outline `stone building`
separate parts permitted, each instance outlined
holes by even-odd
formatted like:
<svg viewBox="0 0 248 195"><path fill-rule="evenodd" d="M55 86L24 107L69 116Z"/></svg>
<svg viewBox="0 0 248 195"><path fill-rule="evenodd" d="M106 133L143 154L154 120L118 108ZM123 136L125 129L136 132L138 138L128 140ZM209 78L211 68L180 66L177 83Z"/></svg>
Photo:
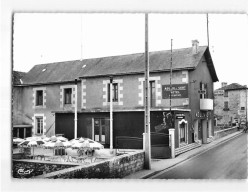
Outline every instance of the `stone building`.
<svg viewBox="0 0 248 195"><path fill-rule="evenodd" d="M75 135L89 138L102 143L105 147L109 147L110 141L110 76L113 77L113 146L116 147L117 136L142 138L144 131L144 87L145 53L136 54L79 60L36 65L22 78L22 83L14 85L14 121L20 124L29 124L32 128L32 135L43 135L50 136L56 134L62 134L69 139L73 139ZM172 56L173 60L171 84L172 82L171 102L170 97L170 73L171 51L163 51L150 52L150 76L151 132L168 134L168 128L175 128L175 143L177 148L194 143L207 143L213 136L213 121L214 117L213 110L213 83L218 80L208 46L200 46L196 43L193 47L173 50ZM77 125L77 131L75 134L75 120ZM75 105L77 112L77 120L75 116ZM127 147L132 147L130 140ZM171 117L170 122L165 121ZM170 111L170 101L171 103L171 114Z"/></svg>
<svg viewBox="0 0 248 195"><path fill-rule="evenodd" d="M215 121L215 125L218 126L229 126L236 125L237 121L240 125L244 125L247 121L247 104L248 106L247 97L247 91L248 89L246 85L242 85L235 83L234 83L227 85L227 83L226 82L222 82L221 88L215 90L214 93L214 103Z"/></svg>

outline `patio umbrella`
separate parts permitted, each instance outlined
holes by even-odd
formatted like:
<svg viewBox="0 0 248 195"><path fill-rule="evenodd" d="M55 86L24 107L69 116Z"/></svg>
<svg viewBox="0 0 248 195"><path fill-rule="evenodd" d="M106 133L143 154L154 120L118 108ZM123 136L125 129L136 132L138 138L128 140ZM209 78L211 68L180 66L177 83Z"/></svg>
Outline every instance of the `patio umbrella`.
<svg viewBox="0 0 248 195"><path fill-rule="evenodd" d="M56 137L57 136L53 136L49 139L52 141L58 141L56 140L64 141L68 141L68 139L64 137L60 136Z"/></svg>
<svg viewBox="0 0 248 195"><path fill-rule="evenodd" d="M75 143L82 142L86 139L82 137L78 137L80 138L76 138L69 141L73 146Z"/></svg>
<svg viewBox="0 0 248 195"><path fill-rule="evenodd" d="M74 149L77 149L88 148L86 149L90 148L89 142L88 141L84 141L82 142L77 142L72 145L73 150Z"/></svg>
<svg viewBox="0 0 248 195"><path fill-rule="evenodd" d="M68 141L68 139L62 136L58 136L57 139L61 141Z"/></svg>
<svg viewBox="0 0 248 195"><path fill-rule="evenodd" d="M89 145L90 148L95 150L96 149L100 150L98 149L104 149L104 146L101 144L97 142L90 139L88 139Z"/></svg>
<svg viewBox="0 0 248 195"><path fill-rule="evenodd" d="M42 140L42 138L41 137L33 136L34 137L29 137L25 138L26 141L37 140Z"/></svg>
<svg viewBox="0 0 248 195"><path fill-rule="evenodd" d="M15 137L13 139L13 144L18 144L26 140L23 140L25 139Z"/></svg>
<svg viewBox="0 0 248 195"><path fill-rule="evenodd" d="M51 140L51 138L50 137L46 137L42 139L44 142L47 142Z"/></svg>
<svg viewBox="0 0 248 195"><path fill-rule="evenodd" d="M33 148L33 156L34 154L34 147L37 147L39 145L43 145L45 142L41 140L37 140L33 139L34 140L26 140L18 144L18 147L29 147Z"/></svg>
<svg viewBox="0 0 248 195"><path fill-rule="evenodd" d="M50 141L44 144L43 147L50 149L53 149L53 155L54 153L54 149L57 148L66 148L71 146L71 143L67 141L62 141L58 140L56 141Z"/></svg>

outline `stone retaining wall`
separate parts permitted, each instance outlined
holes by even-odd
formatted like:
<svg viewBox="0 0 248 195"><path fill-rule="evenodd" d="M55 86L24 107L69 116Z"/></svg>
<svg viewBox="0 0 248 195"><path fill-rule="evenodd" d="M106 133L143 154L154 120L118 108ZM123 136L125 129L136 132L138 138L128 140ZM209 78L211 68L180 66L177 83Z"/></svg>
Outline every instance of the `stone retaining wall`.
<svg viewBox="0 0 248 195"><path fill-rule="evenodd" d="M69 179L98 178L98 179L105 178L121 178L138 171L143 169L144 167L144 151L137 151L139 152L134 152L127 154L120 155L104 161L94 163L87 165L82 165L50 173L42 175L36 177L34 178L45 179Z"/></svg>
<svg viewBox="0 0 248 195"><path fill-rule="evenodd" d="M231 128L225 129L218 131L217 130L214 134L214 138L215 140L223 137L227 135L231 134L235 132L237 132L237 127L233 127Z"/></svg>
<svg viewBox="0 0 248 195"><path fill-rule="evenodd" d="M66 169L71 167L75 167L77 165L73 165L60 163L44 162L40 161L39 162L30 160L31 161L19 160L13 160L13 164L12 175L14 178L33 178L36 176L45 174L56 171Z"/></svg>

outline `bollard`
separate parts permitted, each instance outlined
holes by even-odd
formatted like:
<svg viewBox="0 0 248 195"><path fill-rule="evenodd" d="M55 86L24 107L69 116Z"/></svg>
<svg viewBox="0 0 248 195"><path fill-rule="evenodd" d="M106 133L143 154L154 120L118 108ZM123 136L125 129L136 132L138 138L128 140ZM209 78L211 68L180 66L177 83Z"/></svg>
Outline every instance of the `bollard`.
<svg viewBox="0 0 248 195"><path fill-rule="evenodd" d="M173 128L169 129L169 133L171 142L171 158L175 158L175 129L171 129Z"/></svg>

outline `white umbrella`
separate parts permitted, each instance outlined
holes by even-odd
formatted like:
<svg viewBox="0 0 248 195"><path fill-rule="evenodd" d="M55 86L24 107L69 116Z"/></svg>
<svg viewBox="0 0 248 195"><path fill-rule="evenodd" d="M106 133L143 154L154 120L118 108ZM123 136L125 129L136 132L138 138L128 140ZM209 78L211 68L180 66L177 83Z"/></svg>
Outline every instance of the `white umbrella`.
<svg viewBox="0 0 248 195"><path fill-rule="evenodd" d="M55 147L59 147L66 148L71 146L72 144L70 142L66 141L59 141L58 143L58 140L55 144Z"/></svg>
<svg viewBox="0 0 248 195"><path fill-rule="evenodd" d="M97 142L92 140L88 140L89 142L90 148L95 149L104 149L104 146L101 144Z"/></svg>
<svg viewBox="0 0 248 195"><path fill-rule="evenodd" d="M58 140L56 141L50 141L44 144L43 147L50 149L53 149L53 153L54 153L54 149L57 148L66 148L71 146L71 143L67 141L62 141Z"/></svg>
<svg viewBox="0 0 248 195"><path fill-rule="evenodd" d="M78 137L80 138L76 138L69 141L73 146L75 143L82 142L86 139L82 137Z"/></svg>
<svg viewBox="0 0 248 195"><path fill-rule="evenodd" d="M64 137L60 136L58 136L57 139L61 141L68 141L68 139Z"/></svg>
<svg viewBox="0 0 248 195"><path fill-rule="evenodd" d="M44 142L47 142L51 140L51 138L50 137L46 137L42 139Z"/></svg>
<svg viewBox="0 0 248 195"><path fill-rule="evenodd" d="M37 140L42 140L42 138L41 137L33 136L34 137L29 137L25 138L26 141Z"/></svg>
<svg viewBox="0 0 248 195"><path fill-rule="evenodd" d="M34 154L34 147L37 147L39 145L43 145L45 142L41 140L37 140L33 139L34 140L26 140L18 144L18 147L32 147L33 149L33 156Z"/></svg>
<svg viewBox="0 0 248 195"><path fill-rule="evenodd" d="M18 144L26 140L23 139L21 138L18 138L14 137L13 140L13 144Z"/></svg>
<svg viewBox="0 0 248 195"><path fill-rule="evenodd" d="M91 147L90 146L88 141L83 141L85 142L78 142L72 145L72 148L75 149L87 148Z"/></svg>
<svg viewBox="0 0 248 195"><path fill-rule="evenodd" d="M95 141L88 138L86 138L80 137L82 138L77 138L70 141L72 144L72 149L73 147L76 148L83 148L83 146L86 147L93 149L104 149L104 146L101 144ZM84 143L86 141L87 141L86 143L89 143L85 146L86 145L81 145L78 143ZM75 145L76 144L78 145Z"/></svg>

